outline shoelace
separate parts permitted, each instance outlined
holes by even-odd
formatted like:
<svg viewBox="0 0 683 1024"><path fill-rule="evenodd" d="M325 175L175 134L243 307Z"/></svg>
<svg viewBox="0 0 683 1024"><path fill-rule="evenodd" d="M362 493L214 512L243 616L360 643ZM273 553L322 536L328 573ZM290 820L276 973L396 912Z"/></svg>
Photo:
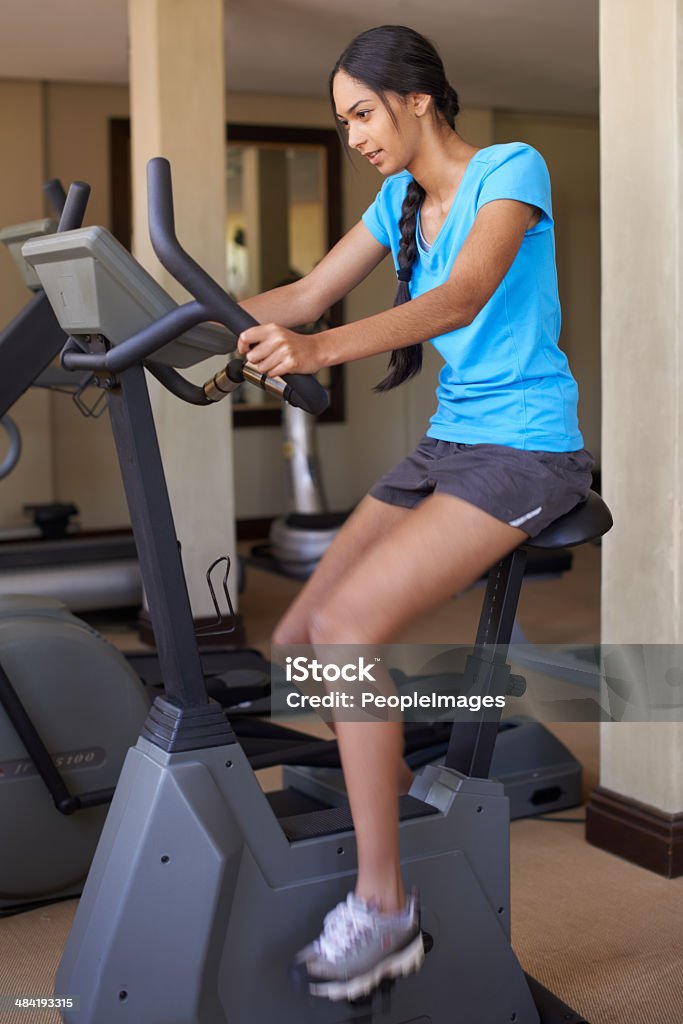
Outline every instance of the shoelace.
<svg viewBox="0 0 683 1024"><path fill-rule="evenodd" d="M373 929L374 923L372 915L356 904L346 902L335 908L325 919L323 932L318 942L320 953L326 959L333 962L343 957L362 936Z"/></svg>

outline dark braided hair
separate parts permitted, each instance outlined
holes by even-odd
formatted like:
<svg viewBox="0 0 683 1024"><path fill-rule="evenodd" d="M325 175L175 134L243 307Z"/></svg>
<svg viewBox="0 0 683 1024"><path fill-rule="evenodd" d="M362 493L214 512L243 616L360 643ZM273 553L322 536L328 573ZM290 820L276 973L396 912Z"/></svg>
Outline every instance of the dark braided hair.
<svg viewBox="0 0 683 1024"><path fill-rule="evenodd" d="M431 94L436 114L442 116L451 129L455 129L455 119L459 111L458 95L447 80L441 59L432 43L419 33L405 26L386 25L365 31L353 40L338 59L329 77L330 98L334 112L333 82L337 72L343 71L353 78L364 83L378 95L396 124L396 119L385 93L392 92L403 98L412 93ZM404 199L399 224L401 239L398 255L398 286L393 305L397 306L411 299L409 284L417 254L417 215L426 192L415 180L411 180ZM417 344L394 350L391 355L387 375L374 389L379 392L388 391L419 373L422 366L422 345Z"/></svg>

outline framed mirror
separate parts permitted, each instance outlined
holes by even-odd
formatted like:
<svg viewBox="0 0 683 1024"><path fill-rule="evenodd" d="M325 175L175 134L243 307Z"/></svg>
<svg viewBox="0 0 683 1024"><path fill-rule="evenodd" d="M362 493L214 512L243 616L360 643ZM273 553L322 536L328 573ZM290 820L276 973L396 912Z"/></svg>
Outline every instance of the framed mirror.
<svg viewBox="0 0 683 1024"><path fill-rule="evenodd" d="M238 300L306 275L340 237L342 230L341 187L341 144L335 130L253 125L227 124L226 187L227 202L226 243L227 289ZM131 240L130 120L113 118L110 122L111 195L111 232L129 249ZM234 426L280 425L281 419L280 402L245 384L233 396ZM321 423L344 420L344 371L342 366L323 370L319 378L330 394L330 406L320 418ZM300 325L298 329L309 333L343 324L343 302L332 307L317 324Z"/></svg>

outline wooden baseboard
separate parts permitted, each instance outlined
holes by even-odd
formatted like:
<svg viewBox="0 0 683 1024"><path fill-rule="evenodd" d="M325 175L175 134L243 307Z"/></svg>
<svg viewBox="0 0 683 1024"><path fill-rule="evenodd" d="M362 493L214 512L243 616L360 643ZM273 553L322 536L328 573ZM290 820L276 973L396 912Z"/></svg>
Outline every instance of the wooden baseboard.
<svg viewBox="0 0 683 1024"><path fill-rule="evenodd" d="M197 638L199 648L219 646L229 648L233 647L241 648L246 646L246 634L241 616L237 613L236 617L237 621L235 630L228 634L206 635ZM147 609L143 607L139 612L137 624L139 637L141 641L151 646L156 646L150 617ZM196 629L201 629L210 626L215 620L209 617L192 620Z"/></svg>
<svg viewBox="0 0 683 1024"><path fill-rule="evenodd" d="M586 838L589 843L667 878L675 878L683 875L683 813L669 814L598 786L592 793L587 807L586 820Z"/></svg>

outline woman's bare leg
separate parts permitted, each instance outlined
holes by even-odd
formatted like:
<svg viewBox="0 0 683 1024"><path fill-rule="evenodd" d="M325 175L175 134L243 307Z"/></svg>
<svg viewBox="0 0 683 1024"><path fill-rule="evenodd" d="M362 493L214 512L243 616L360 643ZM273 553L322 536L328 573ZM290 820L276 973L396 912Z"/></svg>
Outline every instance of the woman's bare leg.
<svg viewBox="0 0 683 1024"><path fill-rule="evenodd" d="M313 574L276 627L272 640L274 644L311 644L310 624L312 614L323 604L345 575L359 563L379 540L412 513L412 509L393 505L366 495L345 523L324 555ZM413 781L413 772L402 757L403 742L401 729L401 752L398 781L400 793L407 793ZM335 724L329 724L332 731L337 732Z"/></svg>
<svg viewBox="0 0 683 1024"><path fill-rule="evenodd" d="M425 500L409 517L403 517L365 552L365 556L342 576L323 604L319 600L311 618L311 641L315 644L373 644L390 642L409 622L474 582L493 564L520 545L528 536L454 496L435 494ZM405 898L400 869L398 818L398 801L403 728L399 722L363 723L337 722L337 735L358 845L359 869L356 892L365 899L376 899L383 910L389 912L404 906Z"/></svg>
<svg viewBox="0 0 683 1024"><path fill-rule="evenodd" d="M312 574L276 627L273 636L273 644L310 644L310 623L312 614L323 604L345 575L361 561L368 551L399 523L408 517L414 510L380 501L368 495L364 497L339 531Z"/></svg>

